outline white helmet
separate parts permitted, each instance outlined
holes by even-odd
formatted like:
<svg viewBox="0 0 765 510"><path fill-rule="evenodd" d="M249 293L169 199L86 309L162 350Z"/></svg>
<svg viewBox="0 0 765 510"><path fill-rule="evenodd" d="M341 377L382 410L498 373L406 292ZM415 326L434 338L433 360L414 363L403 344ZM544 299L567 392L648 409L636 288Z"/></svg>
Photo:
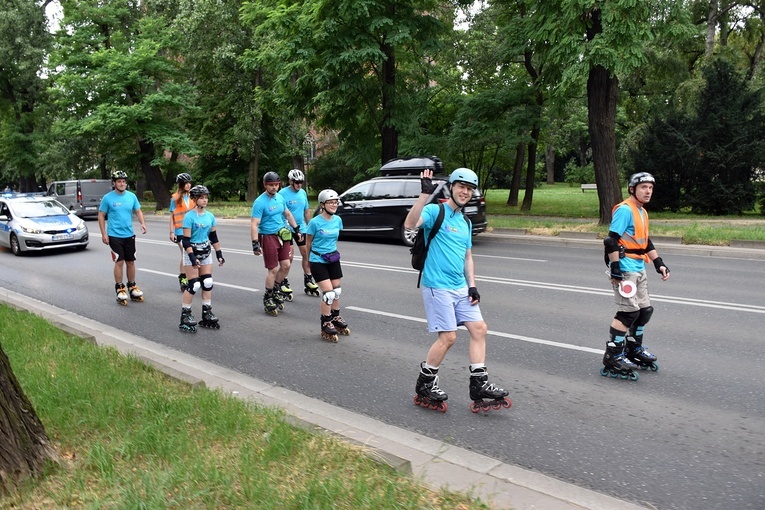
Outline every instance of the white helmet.
<svg viewBox="0 0 765 510"><path fill-rule="evenodd" d="M293 169L289 171L288 175L288 179L292 181L304 182L305 178L303 172L297 169Z"/></svg>
<svg viewBox="0 0 765 510"><path fill-rule="evenodd" d="M331 189L325 189L320 192L318 196L318 200L320 204L324 203L328 200L335 200L339 198L338 193Z"/></svg>

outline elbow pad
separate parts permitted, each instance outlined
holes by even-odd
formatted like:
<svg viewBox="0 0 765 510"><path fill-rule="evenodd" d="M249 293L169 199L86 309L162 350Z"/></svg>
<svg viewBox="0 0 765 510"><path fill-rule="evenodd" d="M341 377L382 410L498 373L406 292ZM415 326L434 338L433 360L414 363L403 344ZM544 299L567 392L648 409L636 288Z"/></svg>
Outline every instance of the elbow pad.
<svg viewBox="0 0 765 510"><path fill-rule="evenodd" d="M646 250L646 254L647 253L656 249L655 248L649 236Z"/></svg>
<svg viewBox="0 0 765 510"><path fill-rule="evenodd" d="M182 239L182 245L184 249L184 250L190 248L191 246L190 238L189 237L183 236Z"/></svg>
<svg viewBox="0 0 765 510"><path fill-rule="evenodd" d="M217 234L217 231L211 231L208 236L209 239L212 244L218 243L219 242Z"/></svg>
<svg viewBox="0 0 765 510"><path fill-rule="evenodd" d="M618 242L620 236L611 230L608 235L604 240L604 244L606 253L610 253L620 251L620 246Z"/></svg>

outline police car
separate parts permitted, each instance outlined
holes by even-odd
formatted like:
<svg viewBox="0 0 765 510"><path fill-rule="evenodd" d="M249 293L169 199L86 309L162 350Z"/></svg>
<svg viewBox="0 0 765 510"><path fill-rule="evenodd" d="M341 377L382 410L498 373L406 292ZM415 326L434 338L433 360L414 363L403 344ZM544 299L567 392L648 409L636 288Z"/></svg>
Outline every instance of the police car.
<svg viewBox="0 0 765 510"><path fill-rule="evenodd" d="M3 193L0 197L0 246L8 247L17 256L29 251L37 251L71 247L81 250L87 248L89 237L88 229L83 220L72 213L56 200L39 194Z"/></svg>

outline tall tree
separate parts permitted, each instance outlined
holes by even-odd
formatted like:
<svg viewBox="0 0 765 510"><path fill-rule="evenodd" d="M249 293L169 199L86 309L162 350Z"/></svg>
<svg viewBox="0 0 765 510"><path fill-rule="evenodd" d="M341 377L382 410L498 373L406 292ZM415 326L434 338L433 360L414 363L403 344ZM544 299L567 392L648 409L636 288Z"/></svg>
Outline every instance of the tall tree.
<svg viewBox="0 0 765 510"><path fill-rule="evenodd" d="M0 13L0 173L7 181L12 179L18 181L21 191L36 191L39 177L38 167L40 150L43 145L40 140L46 125L44 104L47 100L46 81L42 76L42 71L51 42L44 11L45 4L39 5L32 0L19 0L5 3Z"/></svg>
<svg viewBox="0 0 765 510"><path fill-rule="evenodd" d="M268 2L248 2L242 7L245 21L256 26L256 34L272 43L261 48L258 55L250 55L262 65L276 71L277 88L295 110L295 116L317 122L319 127L339 130L341 139L361 147L379 144L382 163L398 156L398 134L416 117L416 106L410 103L409 84L401 79L400 70L404 64L429 65L427 57L437 51L442 33L451 29L451 11L443 11L442 2L430 0L416 2L412 0L306 0L295 2L284 0L272 0Z"/></svg>
<svg viewBox="0 0 765 510"><path fill-rule="evenodd" d="M104 159L110 167L125 170L135 175L134 169L139 168L154 195L158 209L169 205L168 183L173 179L162 174L162 167L167 164L164 151L193 155L196 151L186 132L183 115L194 109L194 97L183 73L182 58L177 52L177 35L166 18L156 13L150 4L112 0L62 0L63 18L56 38L58 47L51 60L55 70L56 91L61 110L57 126L64 134L89 140L99 159Z"/></svg>

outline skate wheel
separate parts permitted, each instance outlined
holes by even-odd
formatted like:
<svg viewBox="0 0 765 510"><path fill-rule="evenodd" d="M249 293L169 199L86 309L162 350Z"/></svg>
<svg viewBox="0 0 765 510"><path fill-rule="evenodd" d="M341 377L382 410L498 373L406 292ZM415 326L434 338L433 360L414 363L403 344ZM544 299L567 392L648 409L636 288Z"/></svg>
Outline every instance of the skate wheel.
<svg viewBox="0 0 765 510"><path fill-rule="evenodd" d="M470 407L470 411L474 413L478 413L481 410L479 405L475 402L471 402Z"/></svg>
<svg viewBox="0 0 765 510"><path fill-rule="evenodd" d="M448 409L448 403L446 402L441 402L438 408L439 411L443 413L445 413Z"/></svg>
<svg viewBox="0 0 765 510"><path fill-rule="evenodd" d="M349 336L350 334L350 329L348 328L344 328L346 329L338 329L338 333L343 336Z"/></svg>
<svg viewBox="0 0 765 510"><path fill-rule="evenodd" d="M654 362L649 366L650 370L655 372L659 370L659 365L656 363Z"/></svg>
<svg viewBox="0 0 765 510"><path fill-rule="evenodd" d="M284 308L285 308L283 303L279 303L278 305L278 309L280 310L284 310Z"/></svg>
<svg viewBox="0 0 765 510"><path fill-rule="evenodd" d="M627 378L632 381L636 381L639 379L639 375L635 372L632 372L626 376L623 376L623 378L627 379Z"/></svg>
<svg viewBox="0 0 765 510"><path fill-rule="evenodd" d="M491 404L491 408L494 410L498 410L502 408L503 402L494 402Z"/></svg>
<svg viewBox="0 0 765 510"><path fill-rule="evenodd" d="M413 401L415 405L421 405L421 398L419 395L415 395Z"/></svg>
<svg viewBox="0 0 765 510"><path fill-rule="evenodd" d="M610 374L609 373L608 370L604 367L603 366L600 370L600 375L606 377Z"/></svg>
<svg viewBox="0 0 765 510"><path fill-rule="evenodd" d="M508 409L506 408L510 408L512 406L512 402L509 398L505 398L502 404L502 407Z"/></svg>
<svg viewBox="0 0 765 510"><path fill-rule="evenodd" d="M620 374L618 373L620 372L613 371L609 371L611 377L614 378L618 378Z"/></svg>
<svg viewBox="0 0 765 510"><path fill-rule="evenodd" d="M288 294L286 297L286 301L291 302L295 299L294 298L293 294Z"/></svg>

